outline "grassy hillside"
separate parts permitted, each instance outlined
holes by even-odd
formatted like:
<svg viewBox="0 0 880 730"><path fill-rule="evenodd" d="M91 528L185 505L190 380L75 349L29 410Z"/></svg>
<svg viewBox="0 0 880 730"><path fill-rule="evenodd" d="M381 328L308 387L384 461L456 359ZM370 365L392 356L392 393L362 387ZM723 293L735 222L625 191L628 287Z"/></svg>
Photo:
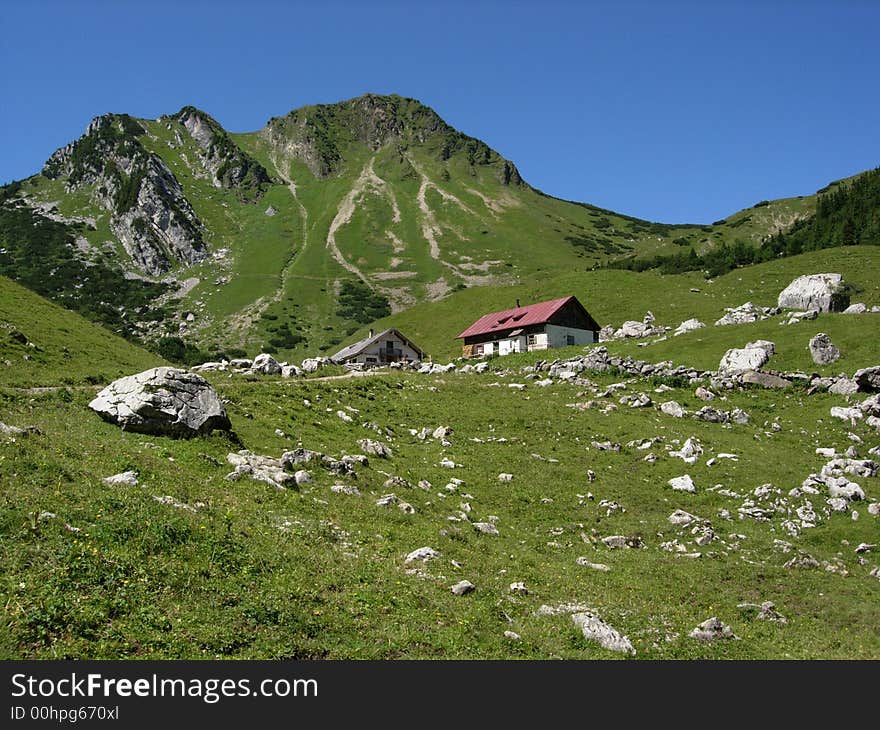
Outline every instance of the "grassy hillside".
<svg viewBox="0 0 880 730"><path fill-rule="evenodd" d="M0 386L51 386L106 382L110 379L165 363L157 356L133 345L103 328L88 321L81 316L48 301L0 275Z"/></svg>
<svg viewBox="0 0 880 730"><path fill-rule="evenodd" d="M877 659L880 654L880 581L868 574L878 559L870 553L862 564L853 549L861 542L876 543L878 518L856 504L861 519L835 512L795 538L781 528L784 510L765 522L736 517L742 500L713 491L713 484L743 496L768 483L785 495L825 462L813 452L817 446L846 449L850 430L876 446L876 432L826 417L840 397L743 391L728 394L722 408L742 407L752 415L750 425L728 427L666 416L653 409L576 410L567 405L597 397L579 385L508 389L516 377L387 375L326 382L215 378L238 434L252 451L276 456L298 444L335 455L359 452L358 438L381 438L394 453L358 469L357 479L341 478L310 464L313 483L283 492L255 480L226 481L226 454L239 448L221 436L183 442L122 432L86 410L90 393L76 391L67 402L50 394L4 395L4 422L38 426L44 435L0 442L5 508L0 515L0 595L5 606L0 652L3 658L534 658L620 658L583 639L567 614L571 603L593 611L631 640L639 658L818 658ZM679 508L711 521L717 539L700 547L690 529L671 526L667 516ZM688 631L712 615L729 624L740 639L705 643L688 638ZM706 454L692 466L666 453L689 437L699 437ZM740 603L773 602L788 624L763 622ZM451 427L450 446L410 436L408 429ZM137 487L107 487L100 479L128 468L140 473ZM643 549L610 549L599 540L611 534L642 538ZM671 491L666 480L688 472L698 486L694 495ZM441 553L434 561L405 564L405 555L426 545ZM411 504L414 515L375 503L389 491ZM663 394L693 410L702 405L688 388ZM817 569L784 567L801 549L818 561ZM389 475L431 482L430 488L383 485ZM629 440L654 439L655 465ZM495 520L499 535L480 534L462 515L474 522ZM471 595L455 597L449 588L464 578L477 587ZM702 557L690 558L660 547L674 539ZM858 479L870 500L880 497L876 478ZM624 444L619 452L599 451L590 443L608 440ZM705 459L720 451L739 455L708 467ZM332 491L336 483L357 487L357 496ZM650 381L628 385L627 392L652 391ZM529 594L513 594L508 586L523 580ZM369 421L386 430L382 437L359 424ZM463 466L452 470L438 466L444 456ZM540 615L541 606L560 607L558 615ZM578 558L609 568L605 571L578 564ZM160 503L165 494L189 508ZM444 487L452 476L464 482L452 490ZM599 391L612 377L596 376ZM347 424L335 411L353 416Z"/></svg>
<svg viewBox="0 0 880 730"><path fill-rule="evenodd" d="M635 343L615 344L616 349L641 353L640 358L679 360L675 353L698 339L711 336L716 344L711 356L714 368L726 348L744 345L751 336L749 325L715 328L710 325L725 314L725 309L750 301L763 306L775 306L779 292L799 275L831 271L841 273L854 288L852 299L870 305L880 305L880 286L874 273L880 269L880 247L861 246L822 250L736 270L714 280L707 280L697 272L674 275L662 275L651 270L641 273L617 270L600 270L529 279L525 276L519 285L508 287L489 287L457 292L440 302L419 305L376 322L374 328L396 327L409 336L436 360L447 360L460 354L460 341L453 339L482 314L514 307L517 297L524 304L574 294L603 327L608 324L620 325L625 320L641 320L648 309L653 312L659 324L675 327L684 320L696 317L708 325L707 329L644 348L638 348ZM800 336L809 328L822 328L826 323L839 322L842 333L847 332L844 315L835 315L789 328L779 327L779 318L753 327L756 332L770 329L777 337ZM367 333L363 327L344 342L355 341ZM682 357L687 359L690 350L684 350ZM808 367L803 358L799 358L802 367ZM856 329L853 338L861 337ZM715 359L717 348L723 348Z"/></svg>
<svg viewBox="0 0 880 730"><path fill-rule="evenodd" d="M749 423L722 425L664 415L655 404L674 399L692 413L705 404L679 382L626 378L624 390L605 391L623 376L582 372L590 380L539 387L521 367L543 358L581 354L582 348L495 359L485 375L382 373L362 378L303 379L207 374L226 404L239 441L221 434L185 441L121 431L86 407L106 380L158 364L155 357L0 277L0 364L0 421L37 432L0 436L0 474L5 509L0 510L0 658L547 659L622 658L585 639L568 614L590 610L630 639L638 659L880 659L880 586L876 548L855 548L878 543L878 477L853 476L867 498L832 512L826 493L791 492L827 463L816 448L856 449L863 459L880 443L877 428L830 417L830 408L864 399L790 391L734 390L719 394L712 406L749 413ZM731 273L711 283L693 274L672 277L603 270L505 289L469 289L387 320L440 349L478 312L503 306L512 294L525 300L575 291L602 324L640 317L650 307L661 324L698 316L708 323L747 299L772 305L779 290L799 273L838 271L859 288L856 300L879 304L877 247L855 247L814 252ZM880 363L875 315L822 315L817 321L782 327L778 320L701 330L642 348L631 342L609 345L643 359L714 368L723 349L761 336L778 343L771 367L808 367L804 347L815 330L828 332L844 353L828 374ZM311 482L284 491L251 479L227 480L227 455L242 448L273 457L299 446L335 456L363 452L363 438L379 439L392 449L388 459L373 456L351 476L338 476L311 462ZM706 643L687 637L692 628L714 615L740 638ZM698 439L704 452L690 465L673 454L689 438ZM106 486L102 479L127 469L138 472L138 486ZM787 623L761 621L754 605L772 601ZM433 561L406 563L407 554L428 545L440 554ZM652 397L654 406L630 409L619 397L639 393ZM678 527L668 520L678 508L698 517L700 524ZM672 491L669 479L690 474L695 493ZM602 540L615 535L643 547L614 549ZM477 588L460 598L450 588L465 578ZM447 443L418 431L448 426ZM376 503L391 492L411 510ZM480 532L475 523L494 524L498 534ZM81 387L24 391L32 385ZM509 585L523 581L528 593L512 592ZM799 527L812 509L815 527Z"/></svg>

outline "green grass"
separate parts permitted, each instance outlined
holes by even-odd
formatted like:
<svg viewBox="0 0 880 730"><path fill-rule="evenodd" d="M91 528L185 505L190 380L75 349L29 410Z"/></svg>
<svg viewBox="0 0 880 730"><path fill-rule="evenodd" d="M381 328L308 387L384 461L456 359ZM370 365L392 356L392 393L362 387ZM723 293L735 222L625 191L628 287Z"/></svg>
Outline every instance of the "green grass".
<svg viewBox="0 0 880 730"><path fill-rule="evenodd" d="M710 367L704 355L713 357L722 348L710 366L714 368L727 348L740 347L757 336L758 330L770 340L805 337L804 348L810 336L827 324L857 350L869 351L857 332L875 319L858 319L858 324L834 315L787 328L779 327L780 317L749 329L743 326L713 327L713 323L725 314L725 309L750 301L763 306L776 306L779 292L800 274L836 271L857 288L852 301L862 301L869 306L880 305L880 283L872 273L880 269L880 249L871 245L823 250L739 269L709 282L697 272L666 276L650 270L642 273L616 270L601 270L533 278L516 286L472 289L456 292L440 302L421 304L370 325L379 330L393 326L405 333L436 360L447 360L461 353L460 341L454 338L485 313L514 307L517 299L526 304L574 294L601 325L618 325L627 320L641 321L647 310L654 312L657 324L677 327L682 321L696 317L706 324L708 328L644 349L632 342L613 346L631 354L640 351L640 359L660 359L689 360L691 345L698 344L695 354L706 368ZM345 345L366 335L366 326L342 341ZM700 340L712 343L707 354ZM794 357L804 368L808 367L802 357Z"/></svg>
<svg viewBox="0 0 880 730"><path fill-rule="evenodd" d="M159 357L135 346L75 313L51 303L4 277L0 277L0 386L55 386L88 382L97 383L166 363ZM22 342L10 335L14 331L22 334L27 342Z"/></svg>
<svg viewBox="0 0 880 730"><path fill-rule="evenodd" d="M723 327L708 327L641 348L634 342L616 342L607 346L613 352L655 362L668 360L700 369L715 370L726 351L734 347L743 347L749 342L761 339L775 342L775 354L763 368L787 371L817 372L824 375L851 374L856 370L878 364L876 343L872 342L870 332L880 330L880 315L861 315L861 321L856 315L826 314L815 320L789 326L781 326L779 317L753 323ZM813 362L808 347L810 339L819 332L825 332L842 353L840 359L829 365L819 366Z"/></svg>
<svg viewBox="0 0 880 730"><path fill-rule="evenodd" d="M860 566L852 549L860 542L876 542L877 517L840 514L792 539L772 523L721 519L718 509L736 510L739 502L706 489L716 483L743 493L769 482L786 492L822 465L816 446L847 447L849 427L826 417L837 397L743 391L729 394L724 408L743 407L753 416L751 425L730 427L669 418L652 409L573 410L565 404L584 399L576 385L514 391L493 373L482 376L386 376L329 382L250 381L219 374L211 376L228 405L234 428L250 450L276 456L298 444L335 455L359 452L356 439L377 436L358 424L369 420L394 431L391 460L374 459L351 481L312 467L313 484L281 492L256 481L225 482L225 454L238 448L220 435L186 442L122 432L85 409L90 393L24 395L1 391L4 421L39 426L44 435L0 442L0 477L3 481L1 597L5 606L0 652L4 658L618 658L581 638L567 616L536 617L539 606L578 601L590 606L632 641L640 658L880 658L880 582L866 574L876 559ZM588 449L592 440L626 441L657 436L669 443L697 435L708 453L735 452L740 461L690 465L661 454L655 466L642 461L645 452L625 445L619 454ZM658 547L664 540L693 538L665 521L676 507L710 519L723 542L702 549L701 559L678 558ZM823 561L840 558L851 575L782 568L790 557L773 548L775 538L786 539ZM375 506L387 474L432 481L431 491L394 489L417 509L414 515ZM714 614L731 625L741 641L704 644L686 638L691 628ZM790 622L782 627L756 620L736 608L738 603L772 600ZM403 557L424 544L441 551L441 558L423 566L432 579L406 575ZM499 536L488 536L446 518L469 501L472 521L498 516ZM647 549L611 550L588 540L612 534L642 535ZM409 436L408 428L453 426L450 448ZM125 469L138 470L141 486L106 488L100 478ZM671 492L664 482L687 471L699 485L696 495ZM464 577L478 586L475 593L458 599L448 589ZM152 500L165 494L200 508L191 513ZM356 484L362 497L335 494L328 488L339 481ZM666 393L692 410L702 404L688 390ZM611 567L606 574L576 565L579 555ZM606 516L600 499L617 500L627 511ZM349 425L334 414L346 405L360 410ZM465 466L452 472L437 465L445 454ZM861 479L869 498L880 498L876 479ZM507 585L522 580L530 595L512 597ZM452 476L465 480L457 495L442 489ZM854 429L872 444L878 439L861 425ZM506 628L521 634L521 643L503 638ZM500 471L515 474L512 483L498 482ZM589 491L596 497L580 505L577 495ZM772 420L783 428L775 434L764 425ZM43 510L55 513L56 519L36 519Z"/></svg>

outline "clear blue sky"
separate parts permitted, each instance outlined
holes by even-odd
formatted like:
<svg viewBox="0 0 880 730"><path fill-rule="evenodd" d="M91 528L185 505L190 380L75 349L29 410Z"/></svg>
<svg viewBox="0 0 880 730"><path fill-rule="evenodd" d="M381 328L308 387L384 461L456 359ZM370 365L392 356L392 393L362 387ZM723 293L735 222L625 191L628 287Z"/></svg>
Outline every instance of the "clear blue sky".
<svg viewBox="0 0 880 730"><path fill-rule="evenodd" d="M763 199L810 193L828 182L880 164L880 3L876 0L689 2L436 1L432 2L243 1L2 0L0 183L32 175L56 148L80 136L92 116L111 111L153 118L191 103L214 115L229 131L254 131L269 119L306 104L339 101L367 92L401 94L422 100L456 128L482 140L516 163L527 182L551 194L663 222L710 222Z"/></svg>

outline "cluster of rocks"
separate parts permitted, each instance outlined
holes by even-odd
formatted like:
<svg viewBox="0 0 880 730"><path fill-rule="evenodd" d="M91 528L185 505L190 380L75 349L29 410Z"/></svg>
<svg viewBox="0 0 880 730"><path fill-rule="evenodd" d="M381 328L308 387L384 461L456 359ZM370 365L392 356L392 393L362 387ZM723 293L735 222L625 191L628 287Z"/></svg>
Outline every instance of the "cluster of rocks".
<svg viewBox="0 0 880 730"><path fill-rule="evenodd" d="M791 309L783 325L816 318L820 312L841 311L849 313L880 312L880 307L867 308L863 303L848 306L847 289L840 274L815 274L798 277L778 295L778 306L766 307L747 302L737 307L725 309L726 314L715 322L716 326L749 323L780 315L785 308ZM286 362L279 362L271 355L263 353L252 360L246 358L208 362L192 367L191 371L225 371L293 377L313 372L333 362L325 357L306 358L299 366ZM608 325L599 331L599 341L646 338L657 336L664 340L669 332L676 336L705 327L704 323L694 318L683 321L677 328L656 325L654 313L647 311L642 321L625 321L618 327ZM774 353L772 343L759 341L728 352L719 367L718 376L730 375L758 369L766 363L766 358L754 350L767 349L767 358ZM449 373L482 373L489 369L488 360L474 363L391 363L388 367L395 369L412 369L421 374L435 375ZM716 374L709 371L702 373L690 368L667 368L666 364L652 365L623 358L623 363L639 365L639 373L618 363L606 367L586 368L599 370L617 367L635 375L686 375L692 378L712 377ZM820 365L830 364L839 358L839 351L822 332L809 344L815 362ZM562 365L574 364L575 359L554 364L560 372L550 372L550 378L570 379L578 372ZM777 381L766 387L786 387ZM551 385L552 381L542 380L539 385ZM736 383L721 387L735 387ZM356 364L348 368L359 369Z"/></svg>
<svg viewBox="0 0 880 730"><path fill-rule="evenodd" d="M780 323L780 325L791 325L806 321L815 320L819 314L817 310L811 310L799 311L795 310L787 312L784 318Z"/></svg>
<svg viewBox="0 0 880 730"><path fill-rule="evenodd" d="M254 454L247 450L243 450L227 455L227 462L236 468L224 477L230 481L236 481L246 476L252 479L264 482L279 489L285 489L289 486L306 484L312 481L311 474L303 467L313 463L337 476L356 478L355 466L368 466L368 458L364 455L344 455L340 459L301 447L290 451L283 452L280 458Z"/></svg>
<svg viewBox="0 0 880 730"><path fill-rule="evenodd" d="M655 325L655 317L652 312L648 311L641 322L635 321L625 321L620 327L615 329L613 325L609 325L601 329L599 333L599 342L603 341L623 339L640 339L652 336L663 335L672 328L659 326Z"/></svg>
<svg viewBox="0 0 880 730"><path fill-rule="evenodd" d="M261 353L253 359L243 358L207 362L194 366L189 370L196 372L228 371L236 373L268 375L280 375L284 377L297 377L307 373L312 373L333 363L330 359L322 357L308 358L302 361L300 366L286 362L279 362L271 355L267 353Z"/></svg>
<svg viewBox="0 0 880 730"><path fill-rule="evenodd" d="M593 347L583 355L550 362L542 361L521 369L527 378L539 379L545 371L550 377L586 385L593 385L582 376L587 372L617 372L639 378L656 376L661 378L686 379L691 386L706 382L715 390L729 390L748 385L757 385L769 388L785 388L797 383L805 385L808 394L827 391L839 394L880 391L880 365L861 369L851 376L844 374L827 376L799 371L757 370L754 366L758 363L766 364L774 351L774 343L764 340L748 343L744 348L729 350L722 359L723 366L716 371L707 371L685 366L676 366L668 361L652 363L627 356L612 355L604 346Z"/></svg>
<svg viewBox="0 0 880 730"><path fill-rule="evenodd" d="M820 312L840 312L848 314L880 313L880 307L874 306L869 309L864 303L849 304L849 296L847 287L841 275L836 273L827 273L801 276L792 281L778 296L778 306L796 311L789 312L783 324L794 324L806 320L814 320Z"/></svg>
<svg viewBox="0 0 880 730"><path fill-rule="evenodd" d="M756 305L751 302L747 302L734 308L725 308L726 314L715 322L715 326L723 326L749 323L767 319L779 315L782 311L780 307L763 307Z"/></svg>
<svg viewBox="0 0 880 730"><path fill-rule="evenodd" d="M842 511L847 508L846 502L864 500L865 494L861 486L857 483L850 480L850 476L868 478L877 476L878 468L877 462L869 459L862 459L840 456L835 454L822 468L818 474L813 473L808 476L799 489L794 490L790 496L800 496L804 494L817 494L822 486L827 490L829 506L835 511Z"/></svg>
<svg viewBox="0 0 880 730"><path fill-rule="evenodd" d="M716 327L756 322L780 315L785 308L790 310L782 324L794 324L801 321L815 319L820 312L840 311L850 314L880 312L880 307L869 308L861 303L850 305L846 286L840 273L806 275L796 278L779 294L776 306L764 307L748 301L736 307L725 308L725 314L715 322ZM642 322L626 321L618 329L609 324L599 332L599 342L618 339L640 339L658 335L663 336L673 328L655 326L653 313L648 312ZM673 332L674 337L703 327L704 323L696 319L690 319L681 323Z"/></svg>
<svg viewBox="0 0 880 730"><path fill-rule="evenodd" d="M867 425L880 430L880 393L870 396L860 403L852 406L833 406L830 410L830 415L853 424L863 419Z"/></svg>
<svg viewBox="0 0 880 730"><path fill-rule="evenodd" d="M419 365L415 370L420 374L442 374L456 371L456 367L455 363L442 364L426 362ZM489 363L484 361L471 366L463 366L460 372L484 372L488 367Z"/></svg>

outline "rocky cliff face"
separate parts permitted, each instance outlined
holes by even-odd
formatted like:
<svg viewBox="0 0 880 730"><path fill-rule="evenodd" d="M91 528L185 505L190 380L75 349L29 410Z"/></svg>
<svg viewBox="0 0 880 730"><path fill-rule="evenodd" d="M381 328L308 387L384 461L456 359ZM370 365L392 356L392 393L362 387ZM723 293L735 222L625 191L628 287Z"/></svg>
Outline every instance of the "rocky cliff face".
<svg viewBox="0 0 880 730"><path fill-rule="evenodd" d="M215 187L229 189L238 188L243 198L257 198L262 194L264 187L271 182L270 176L262 165L239 148L217 122L208 114L188 105L172 117L182 124L201 150L201 164L209 174Z"/></svg>
<svg viewBox="0 0 880 730"><path fill-rule="evenodd" d="M146 150L137 138L145 132L139 123L126 115L108 115L94 118L81 139L56 151L45 164L42 173L48 179L65 178L65 189L69 192L89 187L93 201L110 213L110 226L138 269L149 275L159 275L169 270L175 263L192 264L205 259L207 252L202 236L202 225L183 193L179 183L162 159Z"/></svg>

